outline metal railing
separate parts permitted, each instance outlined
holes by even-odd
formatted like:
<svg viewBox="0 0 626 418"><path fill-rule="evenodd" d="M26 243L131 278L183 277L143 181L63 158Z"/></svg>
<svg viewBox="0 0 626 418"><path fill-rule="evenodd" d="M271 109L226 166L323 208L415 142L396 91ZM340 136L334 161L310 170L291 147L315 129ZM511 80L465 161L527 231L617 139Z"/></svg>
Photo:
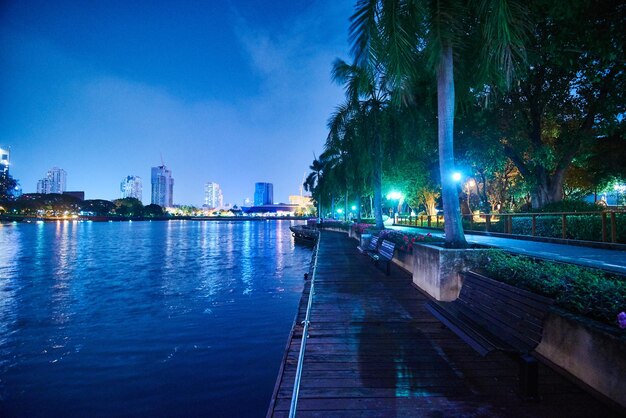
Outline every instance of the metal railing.
<svg viewBox="0 0 626 418"><path fill-rule="evenodd" d="M314 291L318 255L321 236L319 236L316 245L314 259L313 270L310 285L308 302L304 321L301 323L304 325L296 372L290 407L289 416L290 418L294 418L296 414L302 371L307 339L308 339L308 331L310 323L310 316Z"/></svg>
<svg viewBox="0 0 626 418"><path fill-rule="evenodd" d="M616 243L626 243L623 231L626 220L626 210L608 210L599 212L568 212L546 213L519 213L489 214L479 213L464 215L462 217L465 231L494 232L505 234L526 235L534 237L542 237L585 240ZM443 215L398 216L396 224L401 225L434 228L444 228L444 222ZM586 238L577 238L582 235L579 232L580 222L573 226L567 224L580 221L596 223L590 227Z"/></svg>

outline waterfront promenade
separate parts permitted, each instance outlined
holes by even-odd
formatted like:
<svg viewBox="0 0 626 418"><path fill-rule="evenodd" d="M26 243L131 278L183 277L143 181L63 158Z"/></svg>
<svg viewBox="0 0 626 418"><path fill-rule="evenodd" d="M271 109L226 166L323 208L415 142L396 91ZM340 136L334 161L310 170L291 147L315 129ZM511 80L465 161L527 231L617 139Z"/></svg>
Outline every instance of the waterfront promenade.
<svg viewBox="0 0 626 418"><path fill-rule="evenodd" d="M424 307L427 297L413 286L410 275L394 265L389 276L356 250L356 241L349 239L345 234L323 231L321 235L309 334L304 361L297 416L336 417L450 416L553 417L609 417L617 414L554 371L542 365L539 370L539 401L522 400L518 395L517 362L498 352L482 357L433 317ZM301 322L305 317L308 295L308 285L303 295L268 412L268 417L288 416L302 334Z"/></svg>

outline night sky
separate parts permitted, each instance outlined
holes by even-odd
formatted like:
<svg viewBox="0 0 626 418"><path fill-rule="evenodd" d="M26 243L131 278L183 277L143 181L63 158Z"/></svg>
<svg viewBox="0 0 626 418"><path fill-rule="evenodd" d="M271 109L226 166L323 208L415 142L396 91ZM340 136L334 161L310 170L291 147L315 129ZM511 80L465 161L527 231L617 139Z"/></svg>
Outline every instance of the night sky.
<svg viewBox="0 0 626 418"><path fill-rule="evenodd" d="M347 31L354 2L326 0L220 1L33 1L1 0L0 5L0 146L11 147L11 174L18 179L25 193L36 191L36 183L53 165L67 170L67 190L84 190L87 198L119 199L119 184L126 175L140 175L143 181L143 203L150 203L150 167L160 165L161 157L175 178L174 204L202 205L204 182L211 181L221 184L225 202L241 205L244 198L253 196L255 182L273 182L275 202L286 202L289 195L297 193L314 155L321 153L327 132L326 121L336 105L342 101L342 90L330 80L331 62L337 57L348 59Z"/></svg>

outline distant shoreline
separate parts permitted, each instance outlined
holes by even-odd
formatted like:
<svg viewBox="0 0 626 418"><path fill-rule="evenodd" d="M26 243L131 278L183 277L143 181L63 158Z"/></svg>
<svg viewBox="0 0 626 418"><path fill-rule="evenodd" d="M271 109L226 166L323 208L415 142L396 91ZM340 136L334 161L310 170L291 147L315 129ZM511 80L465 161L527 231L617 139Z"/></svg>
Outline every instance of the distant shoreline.
<svg viewBox="0 0 626 418"><path fill-rule="evenodd" d="M152 218L146 217L127 217L105 216L79 216L75 218L67 217L49 217L45 218L32 216L22 216L0 215L0 222L5 223L9 223L16 222L20 223L53 222L67 221L88 222L102 222L155 221L185 220L194 221L254 221L277 220L307 220L309 217L291 217L287 216L283 217L269 216L256 216L252 217L246 216L204 216L200 217L188 216L156 217Z"/></svg>

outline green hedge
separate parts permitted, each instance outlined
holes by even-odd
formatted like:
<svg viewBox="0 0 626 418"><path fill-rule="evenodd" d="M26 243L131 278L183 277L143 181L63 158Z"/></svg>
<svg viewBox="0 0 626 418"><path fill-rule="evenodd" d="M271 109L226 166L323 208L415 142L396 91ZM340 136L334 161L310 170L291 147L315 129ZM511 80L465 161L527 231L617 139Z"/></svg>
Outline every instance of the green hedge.
<svg viewBox="0 0 626 418"><path fill-rule="evenodd" d="M494 279L555 299L557 306L573 313L582 315L612 325L616 325L616 318L619 312L626 311L626 278L612 275L597 270L569 264L564 264L537 260L523 256L511 255L500 250L489 250L484 261L484 268L486 275Z"/></svg>
<svg viewBox="0 0 626 418"><path fill-rule="evenodd" d="M568 215L567 218L566 238L570 239L596 241L602 241L602 223L600 215ZM536 216L536 236L558 238L562 238L562 216ZM512 230L513 234L530 235L532 232L532 217L513 216L512 221ZM626 243L626 214L620 213L616 215L617 234L616 241L620 243ZM610 216L607 216L606 229L607 237L609 240L611 236L610 225ZM504 217L498 223L498 229L503 230ZM497 228L491 228L495 231Z"/></svg>

